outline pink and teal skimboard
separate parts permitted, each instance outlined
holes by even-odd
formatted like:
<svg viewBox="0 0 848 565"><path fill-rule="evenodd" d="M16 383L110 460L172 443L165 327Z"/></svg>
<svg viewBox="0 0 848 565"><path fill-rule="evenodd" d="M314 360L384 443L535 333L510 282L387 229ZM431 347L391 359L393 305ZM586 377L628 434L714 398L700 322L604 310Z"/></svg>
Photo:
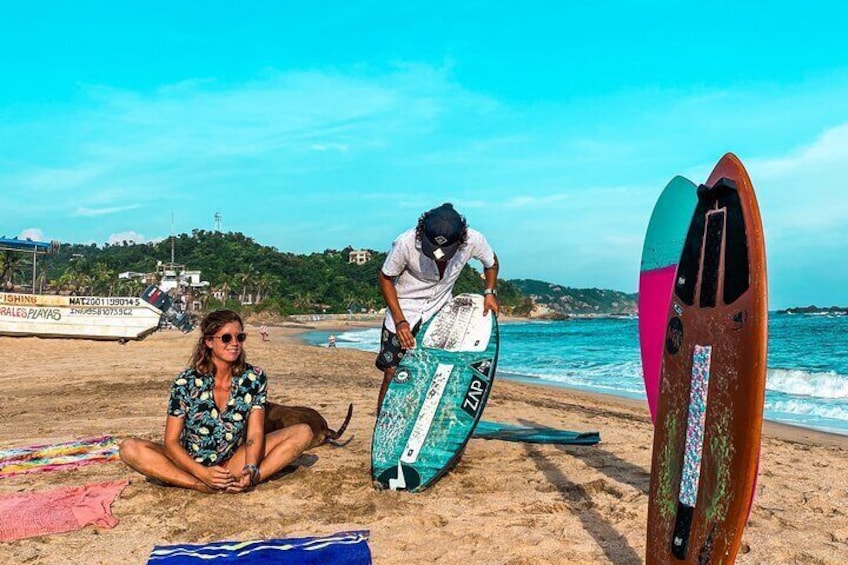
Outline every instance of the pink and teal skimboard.
<svg viewBox="0 0 848 565"><path fill-rule="evenodd" d="M668 310L674 285L675 274L691 220L697 204L697 186L684 177L676 176L670 181L661 194L655 206L648 226L642 253L638 298L640 345L644 380L647 398L652 420L656 419L660 376Z"/></svg>
<svg viewBox="0 0 848 565"><path fill-rule="evenodd" d="M765 244L762 223L751 180L737 156L728 153L719 161L705 183L697 189L697 202L678 263L670 303L667 309L653 447L646 552L647 565L714 565L734 563L755 493L760 446L767 361L768 324Z"/></svg>

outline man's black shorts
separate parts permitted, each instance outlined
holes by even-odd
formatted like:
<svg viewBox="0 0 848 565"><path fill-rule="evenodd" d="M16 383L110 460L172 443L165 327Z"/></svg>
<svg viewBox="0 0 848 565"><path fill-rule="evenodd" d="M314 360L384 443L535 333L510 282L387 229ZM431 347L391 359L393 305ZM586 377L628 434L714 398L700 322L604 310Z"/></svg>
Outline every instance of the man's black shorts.
<svg viewBox="0 0 848 565"><path fill-rule="evenodd" d="M397 335L389 331L386 327L384 322L381 333L381 347L375 362L376 367L382 371L397 367L404 355L406 350L401 347ZM412 330L413 337L417 334L421 325L420 320Z"/></svg>

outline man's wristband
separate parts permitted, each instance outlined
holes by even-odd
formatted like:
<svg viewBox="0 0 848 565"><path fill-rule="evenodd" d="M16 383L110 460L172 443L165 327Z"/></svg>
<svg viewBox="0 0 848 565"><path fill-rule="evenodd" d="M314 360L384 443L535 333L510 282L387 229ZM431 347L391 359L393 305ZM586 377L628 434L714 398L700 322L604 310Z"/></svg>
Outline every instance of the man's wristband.
<svg viewBox="0 0 848 565"><path fill-rule="evenodd" d="M497 296L497 292L496 288L487 288L483 291L483 295L492 295Z"/></svg>
<svg viewBox="0 0 848 565"><path fill-rule="evenodd" d="M397 328L399 324L405 323L409 326L410 325L408 321L404 319L402 319L400 320L395 322L395 327Z"/></svg>

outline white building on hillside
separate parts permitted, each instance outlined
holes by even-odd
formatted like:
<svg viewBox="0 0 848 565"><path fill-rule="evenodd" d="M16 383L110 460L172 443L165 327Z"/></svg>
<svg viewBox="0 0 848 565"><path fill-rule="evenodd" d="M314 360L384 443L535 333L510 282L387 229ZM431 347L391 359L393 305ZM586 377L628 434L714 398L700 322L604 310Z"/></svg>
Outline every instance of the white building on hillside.
<svg viewBox="0 0 848 565"><path fill-rule="evenodd" d="M166 292L174 289L180 292L184 292L189 290L200 291L209 286L209 281L202 281L201 270L186 270L184 265L169 263L163 263L157 260L157 273L160 278L158 286Z"/></svg>
<svg viewBox="0 0 848 565"><path fill-rule="evenodd" d="M371 252L367 250L354 250L349 252L349 263L354 263L358 265L364 264L371 260L372 256Z"/></svg>

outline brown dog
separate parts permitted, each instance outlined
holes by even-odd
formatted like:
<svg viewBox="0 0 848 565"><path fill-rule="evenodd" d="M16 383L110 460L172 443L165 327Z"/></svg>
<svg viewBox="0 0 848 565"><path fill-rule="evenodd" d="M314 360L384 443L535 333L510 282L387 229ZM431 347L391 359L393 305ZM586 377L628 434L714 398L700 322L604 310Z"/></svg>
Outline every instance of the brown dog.
<svg viewBox="0 0 848 565"><path fill-rule="evenodd" d="M312 431L313 435L312 441L307 449L312 449L327 443L337 446L341 445L337 441L345 431L351 419L353 411L353 404L349 405L347 416L337 432L330 429L327 422L318 411L308 407L298 406L286 406L267 401L265 409L265 433L269 433L286 427L301 423L308 424Z"/></svg>

